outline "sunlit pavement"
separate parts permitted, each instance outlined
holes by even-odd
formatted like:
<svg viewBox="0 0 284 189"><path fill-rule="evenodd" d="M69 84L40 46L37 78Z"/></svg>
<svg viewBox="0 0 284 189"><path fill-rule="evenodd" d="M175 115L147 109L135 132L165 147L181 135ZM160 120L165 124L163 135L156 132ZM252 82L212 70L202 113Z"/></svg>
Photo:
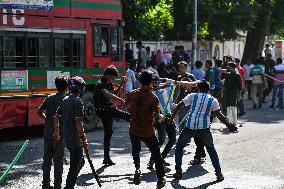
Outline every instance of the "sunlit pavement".
<svg viewBox="0 0 284 189"><path fill-rule="evenodd" d="M239 119L239 123L244 125L239 128L239 133L228 133L224 126L217 120L212 127L212 131L217 151L218 152L225 180L219 183L215 182L214 171L209 156L204 164L195 166L188 165L189 161L193 158L195 150L193 141L185 149L183 161L183 169L184 175L182 181L174 180L172 176L174 172L174 149L166 160L172 165L166 168L166 175L167 183L165 188L263 188L284 188L284 110L273 110L268 108L269 104L265 104L262 109L254 110L252 108L251 101L245 101L247 114ZM90 152L97 171L100 175L102 182L103 188L156 188L156 178L155 171L147 170L146 165L150 156L148 149L144 145L141 154L141 170L142 172L141 183L138 187L132 183L134 168L131 153L131 147L128 132L128 123L122 122L115 123L112 143L111 156L116 165L109 167L102 167L103 153L102 149L103 133L102 129L87 134L90 146ZM0 185L1 188L10 189L33 189L41 187L42 174L41 170L43 147L43 141L41 133L32 136L29 146L19 161L9 174L4 183ZM9 140L7 135L3 141L1 138L0 153L0 173L2 174L14 157L24 141L25 138ZM90 168L87 162L80 174L76 188L98 188ZM68 166L64 166L64 170L63 183L65 183L66 175L68 171Z"/></svg>

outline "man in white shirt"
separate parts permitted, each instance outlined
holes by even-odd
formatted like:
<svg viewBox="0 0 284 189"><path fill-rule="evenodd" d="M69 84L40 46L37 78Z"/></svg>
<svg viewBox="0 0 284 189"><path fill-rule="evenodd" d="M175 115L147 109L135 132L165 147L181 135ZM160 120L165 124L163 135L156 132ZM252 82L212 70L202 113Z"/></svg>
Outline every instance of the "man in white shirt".
<svg viewBox="0 0 284 189"><path fill-rule="evenodd" d="M183 150L186 145L190 139L196 136L200 137L200 139L204 144L209 154L217 177L217 181L223 181L224 179L219 161L218 155L214 146L212 135L210 129L210 118L211 112L215 112L220 121L228 127L230 131L237 131L237 128L235 124L229 123L227 118L221 113L219 105L218 100L209 94L210 83L204 80L197 83L197 87L199 88L199 92L190 94L185 97L177 106L174 110L168 121L171 122L182 107L187 106L191 106L188 117L186 126L185 126L180 135L176 146L175 157L175 166L176 172L173 176L177 179L182 179L182 170L181 168L182 164Z"/></svg>
<svg viewBox="0 0 284 189"><path fill-rule="evenodd" d="M130 63L127 62L126 65L126 95L133 90L136 86L137 81L136 78L134 71L133 72L130 68L129 70Z"/></svg>
<svg viewBox="0 0 284 189"><path fill-rule="evenodd" d="M252 93L252 78L250 74L250 71L253 66L254 68L254 66L249 59L246 64L245 64L243 68L244 68L245 74L245 85L248 92L248 99L251 100L252 100L251 91Z"/></svg>

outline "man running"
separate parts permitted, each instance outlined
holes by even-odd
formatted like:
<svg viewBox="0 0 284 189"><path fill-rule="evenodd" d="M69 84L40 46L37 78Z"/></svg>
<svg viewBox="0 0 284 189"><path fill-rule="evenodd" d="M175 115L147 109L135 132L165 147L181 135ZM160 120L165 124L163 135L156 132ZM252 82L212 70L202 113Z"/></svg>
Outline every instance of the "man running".
<svg viewBox="0 0 284 189"><path fill-rule="evenodd" d="M187 106L191 106L190 114L189 114L186 125L182 131L179 137L176 147L175 155L175 159L176 167L175 165L176 172L173 176L177 179L182 179L182 164L183 150L186 145L190 139L198 135L204 144L211 159L213 165L215 169L215 172L217 177L217 181L221 181L224 180L223 174L222 174L218 156L214 146L212 135L210 131L210 116L212 111L216 113L217 117L231 130L237 130L236 126L228 122L227 118L221 113L219 105L218 100L209 94L210 86L209 82L203 80L203 81L198 82L197 87L199 88L199 92L190 94L183 99L174 110L173 114L171 116L168 121L171 122L182 107Z"/></svg>

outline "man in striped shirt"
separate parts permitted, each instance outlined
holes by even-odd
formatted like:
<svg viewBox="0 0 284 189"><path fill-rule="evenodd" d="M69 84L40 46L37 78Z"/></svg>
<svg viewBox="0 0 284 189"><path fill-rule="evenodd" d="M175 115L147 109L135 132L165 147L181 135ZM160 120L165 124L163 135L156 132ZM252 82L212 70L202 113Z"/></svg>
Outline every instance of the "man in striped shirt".
<svg viewBox="0 0 284 189"><path fill-rule="evenodd" d="M175 155L175 159L176 167L175 165L176 172L173 176L177 179L182 179L182 168L181 170L182 162L183 150L186 145L190 139L196 136L200 137L205 146L213 164L217 178L217 181L221 181L225 179L222 174L218 156L214 146L212 135L210 131L210 118L211 112L215 112L220 121L228 127L230 131L237 131L237 128L235 124L229 123L228 119L221 113L219 104L217 99L209 94L210 83L204 80L197 83L197 87L199 88L199 92L191 94L187 96L177 105L168 121L171 122L182 107L187 106L191 106L191 108L187 121L186 125L182 131L180 135L176 146Z"/></svg>

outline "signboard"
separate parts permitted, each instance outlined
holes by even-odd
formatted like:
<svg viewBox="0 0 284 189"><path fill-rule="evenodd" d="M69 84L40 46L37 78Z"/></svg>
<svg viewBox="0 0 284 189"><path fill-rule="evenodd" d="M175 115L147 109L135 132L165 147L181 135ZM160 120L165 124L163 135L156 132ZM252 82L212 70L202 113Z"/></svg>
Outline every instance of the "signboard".
<svg viewBox="0 0 284 189"><path fill-rule="evenodd" d="M70 72L54 71L47 71L47 89L56 89L55 82L55 78L60 75L64 75L65 76L70 77Z"/></svg>
<svg viewBox="0 0 284 189"><path fill-rule="evenodd" d="M8 70L4 71L1 71L1 91L27 91L28 89L28 71L26 70L18 70L20 71L14 70Z"/></svg>
<svg viewBox="0 0 284 189"><path fill-rule="evenodd" d="M0 9L27 9L44 10L49 10L53 9L53 0L0 0Z"/></svg>

